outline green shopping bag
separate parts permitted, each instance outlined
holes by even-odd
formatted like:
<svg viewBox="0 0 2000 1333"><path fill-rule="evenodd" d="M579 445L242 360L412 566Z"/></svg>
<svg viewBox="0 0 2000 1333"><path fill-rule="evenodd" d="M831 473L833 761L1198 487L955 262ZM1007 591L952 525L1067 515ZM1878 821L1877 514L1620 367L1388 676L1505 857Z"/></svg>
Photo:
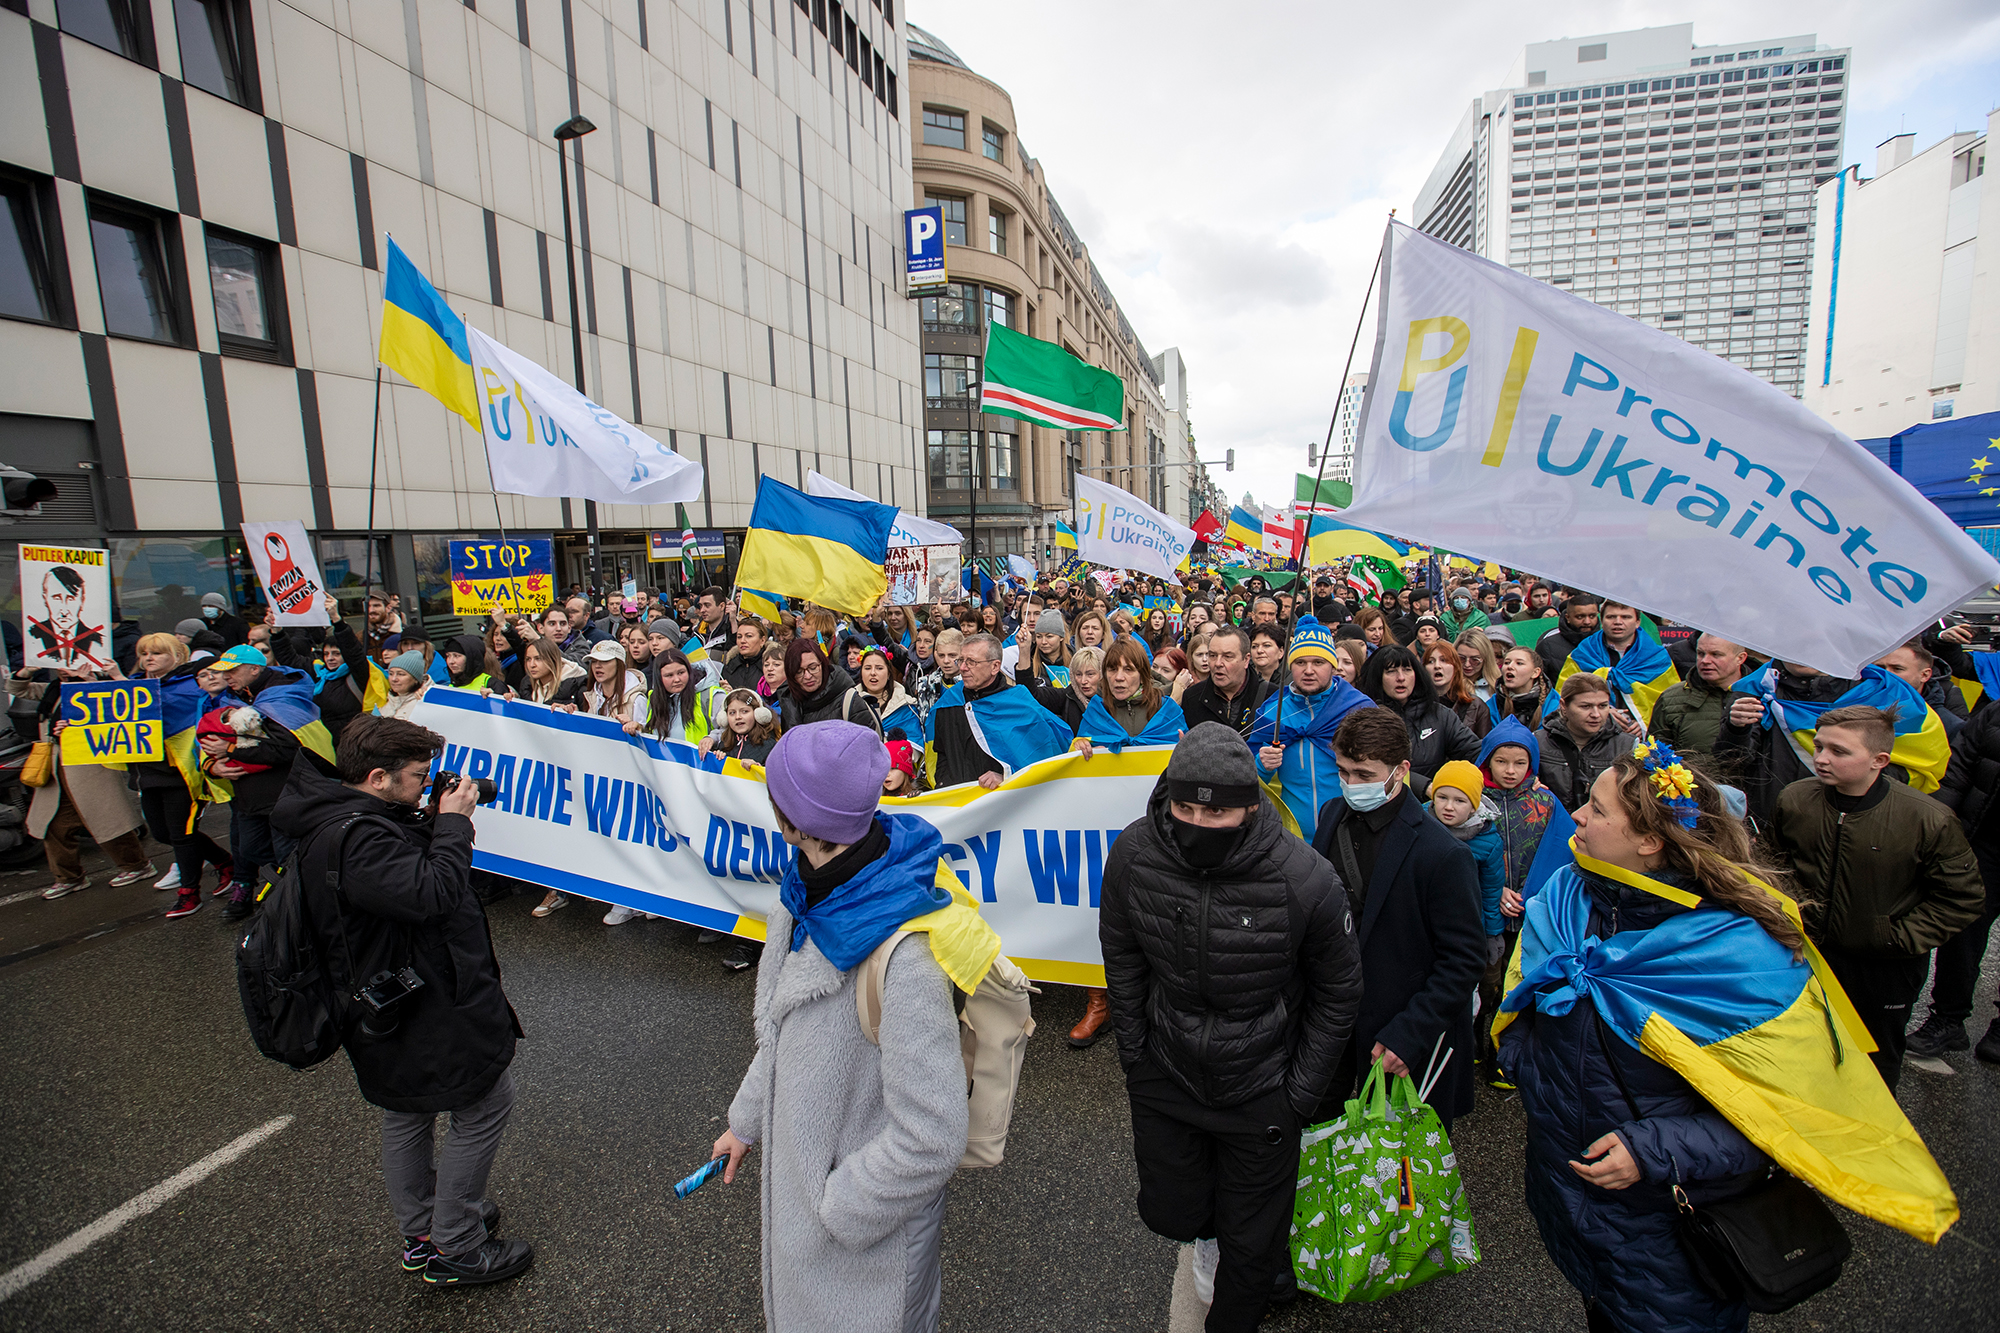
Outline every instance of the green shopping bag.
<svg viewBox="0 0 2000 1333"><path fill-rule="evenodd" d="M1348 1101L1340 1118L1304 1132L1290 1241L1298 1286L1334 1302L1370 1302L1446 1273L1462 1272L1480 1259L1452 1146L1436 1115L1407 1076L1388 1077L1377 1062L1357 1098Z"/></svg>

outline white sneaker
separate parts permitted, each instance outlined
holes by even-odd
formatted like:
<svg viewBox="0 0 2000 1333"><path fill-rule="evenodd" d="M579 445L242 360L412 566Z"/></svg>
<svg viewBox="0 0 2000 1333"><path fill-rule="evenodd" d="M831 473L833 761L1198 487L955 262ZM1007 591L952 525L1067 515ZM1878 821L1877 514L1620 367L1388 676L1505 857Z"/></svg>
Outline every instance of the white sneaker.
<svg viewBox="0 0 2000 1333"><path fill-rule="evenodd" d="M57 882L43 891L41 896L46 900L55 900L89 887L89 881L87 879L77 882Z"/></svg>
<svg viewBox="0 0 2000 1333"><path fill-rule="evenodd" d="M1198 1239L1194 1244L1194 1253L1192 1267L1197 1297L1204 1304L1213 1304L1216 1274L1219 1263L1219 1242L1214 1239Z"/></svg>
<svg viewBox="0 0 2000 1333"><path fill-rule="evenodd" d="M165 876L155 882L154 887L159 890L167 890L178 889L181 884L180 868L177 863L170 868Z"/></svg>
<svg viewBox="0 0 2000 1333"><path fill-rule="evenodd" d="M603 924L610 926L617 926L629 921L640 915L635 909L621 905L614 905L603 919Z"/></svg>

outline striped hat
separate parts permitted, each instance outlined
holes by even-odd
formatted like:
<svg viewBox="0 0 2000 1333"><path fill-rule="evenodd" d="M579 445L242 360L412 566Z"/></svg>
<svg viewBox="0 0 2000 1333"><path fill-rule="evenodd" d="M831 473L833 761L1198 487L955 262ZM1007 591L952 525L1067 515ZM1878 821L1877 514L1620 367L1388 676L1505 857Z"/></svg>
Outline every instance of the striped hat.
<svg viewBox="0 0 2000 1333"><path fill-rule="evenodd" d="M1286 660L1288 665L1302 657L1318 657L1338 666L1333 635L1316 617L1308 614L1300 617L1297 621Z"/></svg>

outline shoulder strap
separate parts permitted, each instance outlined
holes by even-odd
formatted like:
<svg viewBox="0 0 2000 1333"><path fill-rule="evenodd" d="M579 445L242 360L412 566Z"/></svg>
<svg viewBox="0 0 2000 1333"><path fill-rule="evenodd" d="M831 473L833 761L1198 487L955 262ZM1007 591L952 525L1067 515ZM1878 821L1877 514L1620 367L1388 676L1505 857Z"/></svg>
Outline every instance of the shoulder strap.
<svg viewBox="0 0 2000 1333"><path fill-rule="evenodd" d="M856 995L857 1015L863 1034L870 1044L878 1045L886 972L890 958L897 946L913 932L899 930L893 933L866 958L856 972Z"/></svg>
<svg viewBox="0 0 2000 1333"><path fill-rule="evenodd" d="M1335 825L1334 840L1340 856L1343 870L1348 878L1348 896L1351 907L1357 893L1365 899L1370 887L1363 881L1352 839L1350 824L1346 819Z"/></svg>

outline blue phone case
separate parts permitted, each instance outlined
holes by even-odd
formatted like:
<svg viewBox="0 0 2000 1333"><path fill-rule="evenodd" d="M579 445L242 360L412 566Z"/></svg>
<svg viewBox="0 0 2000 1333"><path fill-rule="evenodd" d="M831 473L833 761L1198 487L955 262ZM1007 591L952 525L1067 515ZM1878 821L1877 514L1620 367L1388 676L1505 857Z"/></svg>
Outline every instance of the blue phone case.
<svg viewBox="0 0 2000 1333"><path fill-rule="evenodd" d="M677 1198L686 1199L692 1192L717 1174L726 1164L728 1160L726 1155L709 1161L696 1171L674 1185L673 1190Z"/></svg>

